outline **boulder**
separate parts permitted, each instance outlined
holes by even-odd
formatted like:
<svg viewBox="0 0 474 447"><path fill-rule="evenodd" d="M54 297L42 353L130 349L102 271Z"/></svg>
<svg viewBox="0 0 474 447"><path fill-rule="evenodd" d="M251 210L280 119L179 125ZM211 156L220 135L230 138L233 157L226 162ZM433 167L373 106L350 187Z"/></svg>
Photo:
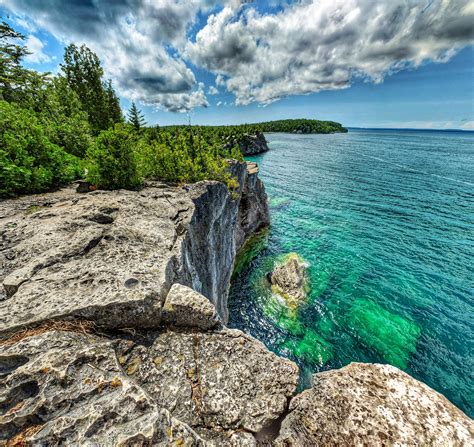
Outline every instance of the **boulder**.
<svg viewBox="0 0 474 447"><path fill-rule="evenodd" d="M291 401L288 415L282 422L280 433L275 442L276 446L301 445L395 445L444 446L448 445L465 446L471 445L474 434L472 420L452 404L443 396L395 367L388 365L353 363L343 368L315 374L312 388L303 392Z"/></svg>
<svg viewBox="0 0 474 447"><path fill-rule="evenodd" d="M268 276L268 280L271 282L273 292L283 297L291 308L296 308L300 302L306 299L309 288L309 283L307 275L307 265L298 254L294 253L287 254L281 264L280 262Z"/></svg>
<svg viewBox="0 0 474 447"><path fill-rule="evenodd" d="M209 300L189 287L178 284L174 284L171 288L168 294L163 307L162 316L163 323L168 325L190 327L195 327L204 330L208 330L219 324L219 319L215 308Z"/></svg>

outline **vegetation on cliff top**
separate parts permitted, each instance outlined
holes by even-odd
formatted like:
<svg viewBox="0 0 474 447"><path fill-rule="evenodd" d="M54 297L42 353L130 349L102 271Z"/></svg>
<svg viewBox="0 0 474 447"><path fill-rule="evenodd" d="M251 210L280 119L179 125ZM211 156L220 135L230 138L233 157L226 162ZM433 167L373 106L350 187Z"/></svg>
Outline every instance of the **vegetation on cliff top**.
<svg viewBox="0 0 474 447"><path fill-rule="evenodd" d="M236 182L229 175L227 158L242 159L238 144L245 135L260 132L313 132L324 133L345 131L339 123L311 120L285 120L236 126L192 126L146 127L143 115L133 102L126 121L122 113L119 100L110 80L106 80L99 58L88 47L71 44L66 47L59 74L41 73L22 67L23 58L29 53L23 42L24 36L14 30L6 22L0 22L0 197L4 197L46 191L87 175L87 179L98 187L106 189L139 188L147 177L178 183L188 183L208 179L223 181L232 189Z"/></svg>

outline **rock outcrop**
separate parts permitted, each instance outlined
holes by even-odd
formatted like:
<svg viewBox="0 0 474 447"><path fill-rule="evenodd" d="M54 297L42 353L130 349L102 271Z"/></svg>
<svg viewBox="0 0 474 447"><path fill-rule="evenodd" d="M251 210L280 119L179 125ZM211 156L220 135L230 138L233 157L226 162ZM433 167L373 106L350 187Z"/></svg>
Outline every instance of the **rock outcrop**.
<svg viewBox="0 0 474 447"><path fill-rule="evenodd" d="M246 134L239 140L238 144L241 151L244 156L255 155L268 151L269 149L267 142L263 133L261 132L257 132L254 135Z"/></svg>
<svg viewBox="0 0 474 447"><path fill-rule="evenodd" d="M283 421L279 436L274 443L278 446L286 446L367 445L467 446L472 444L474 434L472 421L444 397L427 386L391 365L353 363L341 369L328 371L314 375L314 383L312 388L303 392L292 400L289 410L289 414Z"/></svg>
<svg viewBox="0 0 474 447"><path fill-rule="evenodd" d="M342 369L315 375L314 387L293 398L298 380L298 366L272 353L252 337L225 327L228 288L236 253L250 234L269 223L266 196L255 164L233 163L230 168L240 184L234 195L221 183L205 182L180 188L152 182L140 192L127 191L76 193L72 187L53 193L0 202L0 278L5 288L0 298L0 445L169 446L256 446L258 442L275 445L436 444L468 445L472 436L470 419L440 395L395 368L386 366L354 364ZM300 299L306 290L305 275L301 261L291 256L287 266L275 271L271 279L284 292Z"/></svg>
<svg viewBox="0 0 474 447"><path fill-rule="evenodd" d="M307 297L309 286L307 274L307 265L297 253L291 253L286 255L282 263L278 264L271 273L268 274L268 279L272 286L272 291L282 296L287 302L289 306L293 308L297 307L299 303Z"/></svg>
<svg viewBox="0 0 474 447"><path fill-rule="evenodd" d="M0 204L1 225L3 262L0 268L0 276L4 289L0 300L0 334L56 319L89 319L106 328L130 327L155 328L160 326L162 305L173 282L187 285L205 296L213 303L224 322L227 318L227 297L236 251L253 231L268 224L268 209L264 189L256 174L249 174L246 163L234 163L232 169L240 183L237 198L232 197L225 185L217 182L203 182L184 188L175 188L154 182L140 192L124 191L96 191L86 194L76 194L72 188L55 193L7 201Z"/></svg>

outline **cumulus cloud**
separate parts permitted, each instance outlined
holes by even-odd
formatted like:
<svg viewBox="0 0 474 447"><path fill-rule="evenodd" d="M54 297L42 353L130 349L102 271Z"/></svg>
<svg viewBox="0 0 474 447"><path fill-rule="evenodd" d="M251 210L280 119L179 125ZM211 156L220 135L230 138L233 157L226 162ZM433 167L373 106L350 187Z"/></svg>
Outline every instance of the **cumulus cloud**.
<svg viewBox="0 0 474 447"><path fill-rule="evenodd" d="M1 3L15 13L26 14L40 27L47 30L63 42L85 43L99 55L103 62L107 76L112 78L122 96L175 111L188 111L189 107L206 106L207 102L204 92L198 85L194 74L186 65L177 52L172 50L186 43L186 33L201 5L198 1L180 0L112 0L92 1L72 0L0 0Z"/></svg>
<svg viewBox="0 0 474 447"><path fill-rule="evenodd" d="M33 35L29 35L26 41L26 46L30 53L25 58L26 61L32 63L37 63L48 62L52 59L48 55L43 52L44 44L40 39Z"/></svg>
<svg viewBox="0 0 474 447"><path fill-rule="evenodd" d="M103 61L107 76L111 77L122 96L173 111L188 111L192 108L208 105L204 88L199 84L189 62L216 75L215 85L207 89L210 96L226 89L235 95L235 104L242 105L254 102L265 105L290 95L347 88L357 79L378 83L391 73L429 61L443 62L448 60L461 48L474 41L474 3L469 0L389 0L377 2L373 0L270 0L271 9L235 0L28 0L0 0L0 4L39 28L46 29L63 42L85 43L95 51ZM32 57L39 61L46 56L37 42L31 41L38 51ZM208 17L204 27L196 18L199 12Z"/></svg>
<svg viewBox="0 0 474 447"><path fill-rule="evenodd" d="M428 60L439 62L448 61L460 48L474 42L474 5L468 0L419 0L376 2L372 0L319 0L299 2L285 7L278 13L260 13L253 7L244 9L227 7L209 16L206 26L197 33L195 41L187 44L185 52L190 60L218 75L229 91L235 93L237 105L253 103L267 104L290 95L346 88L358 77L377 83L382 81L386 75L410 66L417 66Z"/></svg>

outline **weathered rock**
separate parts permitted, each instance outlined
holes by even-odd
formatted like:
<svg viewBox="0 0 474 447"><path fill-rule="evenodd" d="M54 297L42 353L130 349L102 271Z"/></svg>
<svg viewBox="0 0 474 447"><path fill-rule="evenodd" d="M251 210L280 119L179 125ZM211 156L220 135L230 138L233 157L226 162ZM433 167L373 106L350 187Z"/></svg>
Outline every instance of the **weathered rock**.
<svg viewBox="0 0 474 447"><path fill-rule="evenodd" d="M243 246L247 239L261 229L270 225L270 218L267 195L266 195L263 183L258 177L258 167L256 163L247 162L244 172L239 172L239 176L244 178L240 182L243 187L240 193L241 197L238 210L237 225L235 232L236 250L239 251ZM242 171L242 165L238 164L239 171Z"/></svg>
<svg viewBox="0 0 474 447"><path fill-rule="evenodd" d="M291 401L289 414L282 422L280 434L275 443L277 446L330 445L372 445L467 446L472 444L474 434L472 421L444 397L427 386L394 367L387 365L353 363L344 368L315 374L313 388L303 392Z"/></svg>
<svg viewBox="0 0 474 447"><path fill-rule="evenodd" d="M237 330L224 329L220 331L208 333L187 333L170 331L159 335L150 347L139 346L121 356L124 369L159 405L168 409L174 417L188 424L202 436L215 438L220 433L224 433L228 436L241 431L255 433L280 416L286 408L288 400L295 390L298 379L298 370L296 365L271 353L259 342Z"/></svg>
<svg viewBox="0 0 474 447"><path fill-rule="evenodd" d="M162 408L122 371L111 342L94 336L68 332L53 331L24 339L11 346L2 346L0 386L0 441L15 440L21 445L85 445L89 446L106 445L204 445L203 440L187 425L172 417L166 409Z"/></svg>
<svg viewBox="0 0 474 447"><path fill-rule="evenodd" d="M309 287L308 277L306 271L307 265L295 252L287 255L282 263L276 266L273 271L267 276L272 286L272 291L280 295L286 299L290 307L297 307L300 302L306 298Z"/></svg>
<svg viewBox="0 0 474 447"><path fill-rule="evenodd" d="M5 201L0 205L1 246L4 259L0 266L0 279L3 285L0 307L0 335L50 320L83 318L90 319L107 328L131 327L159 328L162 305L171 285L176 282L190 286L213 302L224 321L227 317L227 297L237 244L251 229L266 223L249 221L261 218L262 214L252 213L243 226L239 221L239 210L242 199L247 194L262 195L261 199L266 205L266 196L262 188L253 189L257 183L256 176L248 176L245 163L235 163L235 169L239 186L237 198L232 197L224 184L216 182L203 182L184 188L171 187L158 183L152 183L140 192L124 191L96 191L81 196L70 188L56 193Z"/></svg>
<svg viewBox="0 0 474 447"><path fill-rule="evenodd" d="M207 330L212 328L219 324L219 320L214 306L209 300L189 287L178 284L174 284L171 288L164 303L162 315L163 323L176 326L195 327L203 330Z"/></svg>
<svg viewBox="0 0 474 447"><path fill-rule="evenodd" d="M257 132L253 135L248 134L243 136L244 137L239 140L238 144L241 151L244 156L260 154L269 150L264 134L261 132Z"/></svg>

